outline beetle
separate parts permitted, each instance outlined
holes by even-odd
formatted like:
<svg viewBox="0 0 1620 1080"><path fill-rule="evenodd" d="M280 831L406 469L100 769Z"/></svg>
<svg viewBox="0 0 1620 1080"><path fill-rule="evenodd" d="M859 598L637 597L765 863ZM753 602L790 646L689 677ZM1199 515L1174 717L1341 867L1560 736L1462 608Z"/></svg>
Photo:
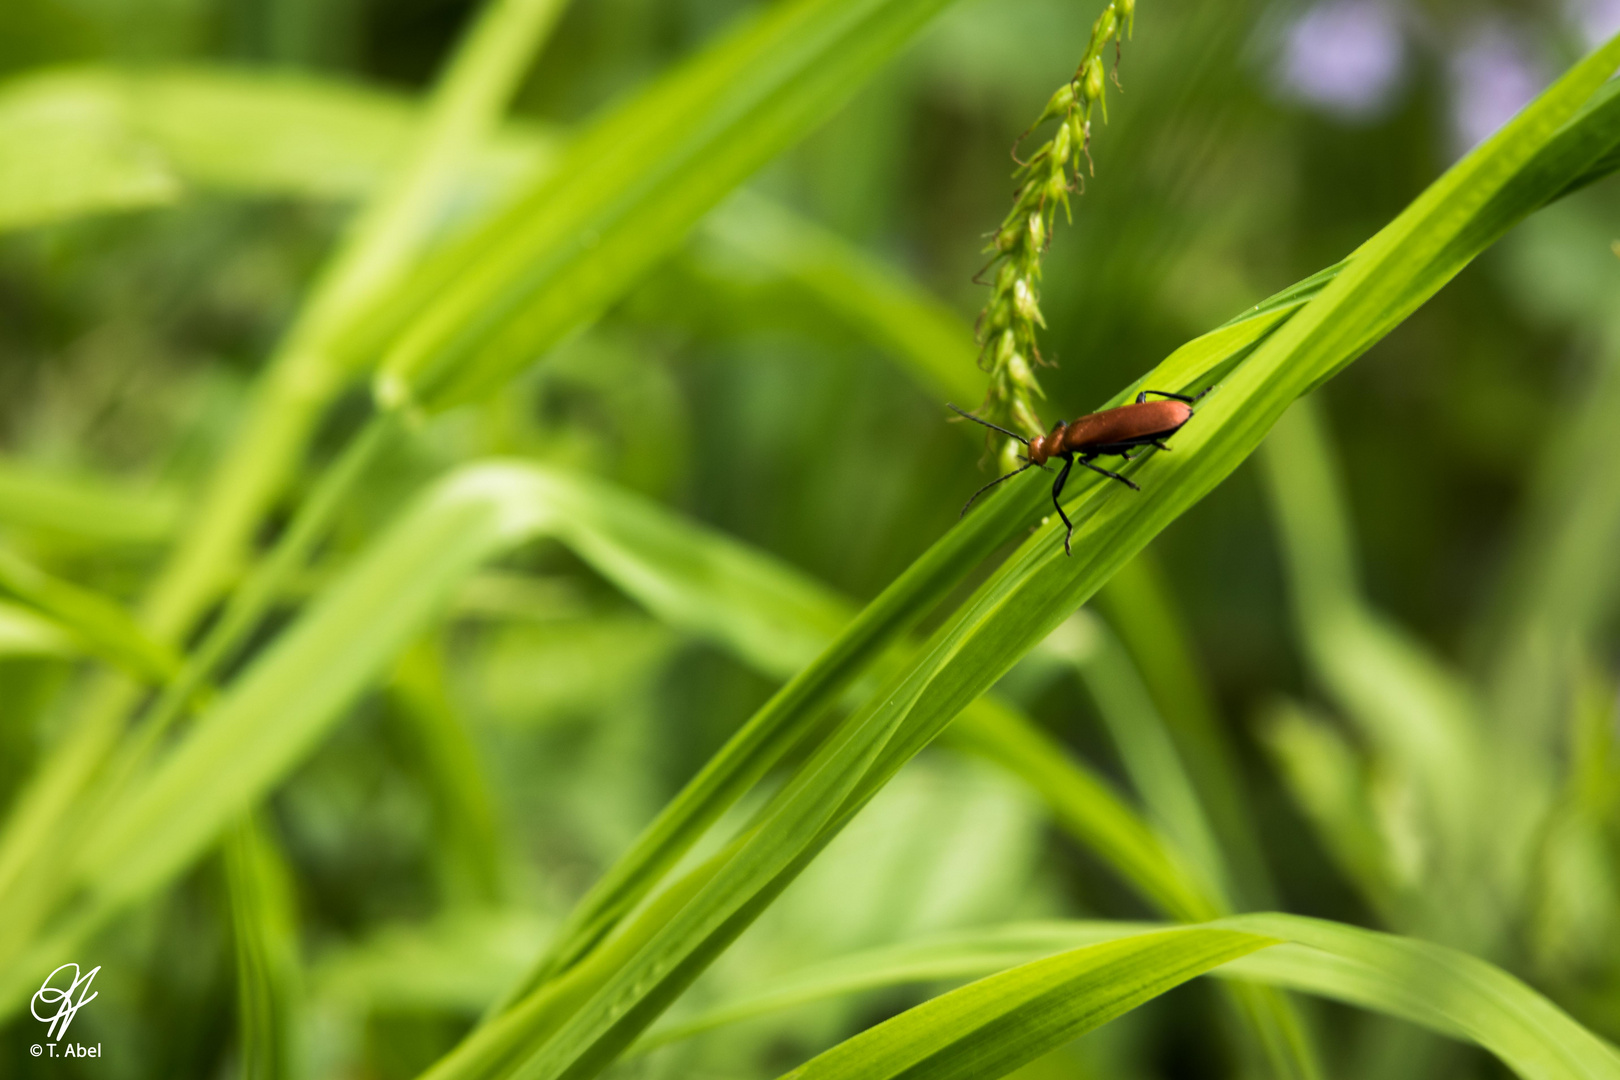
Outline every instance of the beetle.
<svg viewBox="0 0 1620 1080"><path fill-rule="evenodd" d="M1052 502L1067 529L1064 544L1066 554L1072 554L1070 543L1074 526L1058 502L1071 470L1076 463L1140 492L1139 486L1122 475L1093 464L1095 457L1116 455L1131 461L1132 451L1151 446L1166 451L1170 449L1163 441L1179 430L1193 415L1192 405L1209 392L1210 387L1193 396L1144 389L1134 403L1086 415L1069 422L1058 421L1046 436L1029 439L947 403L951 409L968 419L1002 433L1025 445L1028 453L1020 456L1027 464L984 485L964 504L962 515L980 495L992 487L1033 467L1045 468L1046 461L1058 457L1064 461L1052 488ZM1166 400L1148 401L1150 395Z"/></svg>

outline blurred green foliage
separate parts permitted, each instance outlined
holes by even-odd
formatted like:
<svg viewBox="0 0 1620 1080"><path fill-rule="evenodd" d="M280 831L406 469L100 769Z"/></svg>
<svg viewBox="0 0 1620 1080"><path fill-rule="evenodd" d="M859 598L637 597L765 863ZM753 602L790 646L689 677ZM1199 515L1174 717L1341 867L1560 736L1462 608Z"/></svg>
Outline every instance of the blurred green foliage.
<svg viewBox="0 0 1620 1080"><path fill-rule="evenodd" d="M1096 10L1054 0L498 3L481 52L460 0L7 0L0 11L0 801L0 960L10 1013L0 1038L0 1076L336 1076L495 1075L516 1062L444 1057L527 988L589 995L638 934L801 802L875 687L894 691L985 573L973 567L1028 531L970 519L958 548L933 548L981 477L981 445L946 423L941 398L983 395L973 328L984 239L1011 205L1009 144L1074 69ZM1025 1076L1492 1075L1487 1057L1413 1025L1481 1044L1528 1076L1610 1075L1605 1049L1531 990L1453 948L1515 973L1601 1038L1620 1042L1615 728L1620 531L1620 203L1608 179L1537 212L1277 426L1256 469L1240 468L961 714L937 750L873 741L867 766L801 824L802 860L761 874L746 932L701 938L703 975L613 1076L776 1076L843 1042L805 1075L888 1075L963 1015L1002 1016L998 1063ZM1281 3L1151 0L1140 7L1085 186L1043 262L1044 422L1093 410L1182 344L1358 248L1459 157L1468 108L1498 91L1466 79L1468 51L1506 27L1526 77L1544 85L1578 59L1596 5ZM1337 4L1393 24L1397 70L1375 102L1342 109L1291 74L1311 16ZM107 1047L91 1062L30 1060L42 1028L20 1006L44 972L68 960L103 969L71 1038ZM1278 917L1098 946L1152 917L1195 921L1270 908L1403 934L1434 946ZM1194 986L1070 1042L1093 1018L1162 990L1270 940L1219 994ZM918 566L936 576L884 622L847 620ZM365 378L383 360L380 400L423 407L379 422ZM641 1032L612 1018L589 1036L618 1054ZM1272 988L1296 989L1398 1017L1296 1003ZM846 670L804 666L861 632ZM1022 963L1024 967L904 1013L939 990ZM692 779L731 763L706 800L680 794ZM723 748L752 715L762 735L748 753ZM541 1040L534 1075L564 1074ZM727 39L758 8L782 17Z"/></svg>

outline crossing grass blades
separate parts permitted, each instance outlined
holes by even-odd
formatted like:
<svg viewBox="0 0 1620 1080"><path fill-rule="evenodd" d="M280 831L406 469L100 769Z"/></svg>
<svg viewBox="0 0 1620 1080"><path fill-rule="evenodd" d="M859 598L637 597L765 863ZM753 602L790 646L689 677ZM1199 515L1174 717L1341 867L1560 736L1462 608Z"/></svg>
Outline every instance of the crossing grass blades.
<svg viewBox="0 0 1620 1080"><path fill-rule="evenodd" d="M1193 415L1192 405L1210 391L1210 387L1194 396L1148 390L1139 393L1134 403L1082 416L1071 422L1058 421L1046 436L1029 439L948 403L948 407L964 417L1013 438L1027 447L1028 455L1019 455L1027 464L988 483L973 494L962 509L963 516L980 494L1032 467L1046 468L1046 461L1060 457L1064 463L1053 484L1051 501L1067 529L1064 541L1065 553L1072 556L1070 544L1074 527L1059 501L1072 467L1077 463L1140 492L1140 487L1125 476L1093 464L1098 456L1118 456L1129 462L1141 450L1148 447L1169 451L1163 440L1178 432ZM1148 401L1150 395L1166 400Z"/></svg>

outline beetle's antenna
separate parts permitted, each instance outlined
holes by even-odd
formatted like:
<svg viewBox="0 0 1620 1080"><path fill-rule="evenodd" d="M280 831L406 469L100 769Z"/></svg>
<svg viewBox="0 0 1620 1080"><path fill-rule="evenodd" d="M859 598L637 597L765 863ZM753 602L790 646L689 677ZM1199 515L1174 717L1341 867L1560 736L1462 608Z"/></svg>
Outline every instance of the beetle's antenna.
<svg viewBox="0 0 1620 1080"><path fill-rule="evenodd" d="M1027 446L1030 440L1011 431L958 408L950 403L946 405L960 415L975 422L1004 434Z"/></svg>
<svg viewBox="0 0 1620 1080"><path fill-rule="evenodd" d="M993 480L976 491L964 505L960 513L959 518L965 515L975 500L986 491L1000 483L1027 470L1035 464L1032 460L1029 463L1011 472Z"/></svg>

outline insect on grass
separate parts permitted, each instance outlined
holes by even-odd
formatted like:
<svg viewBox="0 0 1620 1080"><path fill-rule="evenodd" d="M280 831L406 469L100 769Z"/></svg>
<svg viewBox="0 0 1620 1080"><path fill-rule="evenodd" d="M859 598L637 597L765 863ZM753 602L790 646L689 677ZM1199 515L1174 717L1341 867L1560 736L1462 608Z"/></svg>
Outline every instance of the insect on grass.
<svg viewBox="0 0 1620 1080"><path fill-rule="evenodd" d="M1209 388L1194 396L1148 390L1138 393L1135 403L1085 415L1069 422L1058 421L1046 436L1029 439L947 403L959 415L1016 439L1026 447L1025 465L988 483L975 492L963 507L963 514L982 493L1032 467L1045 468L1047 461L1059 457L1064 463L1053 484L1052 497L1054 507L1067 528L1064 544L1066 554L1072 554L1070 543L1074 526L1058 502L1072 468L1076 463L1138 491L1139 486L1122 475L1092 463L1097 457L1114 455L1131 461L1135 453L1149 446L1168 451L1164 441L1180 429L1193 416L1192 404L1209 392ZM1166 399L1149 402L1149 395Z"/></svg>

